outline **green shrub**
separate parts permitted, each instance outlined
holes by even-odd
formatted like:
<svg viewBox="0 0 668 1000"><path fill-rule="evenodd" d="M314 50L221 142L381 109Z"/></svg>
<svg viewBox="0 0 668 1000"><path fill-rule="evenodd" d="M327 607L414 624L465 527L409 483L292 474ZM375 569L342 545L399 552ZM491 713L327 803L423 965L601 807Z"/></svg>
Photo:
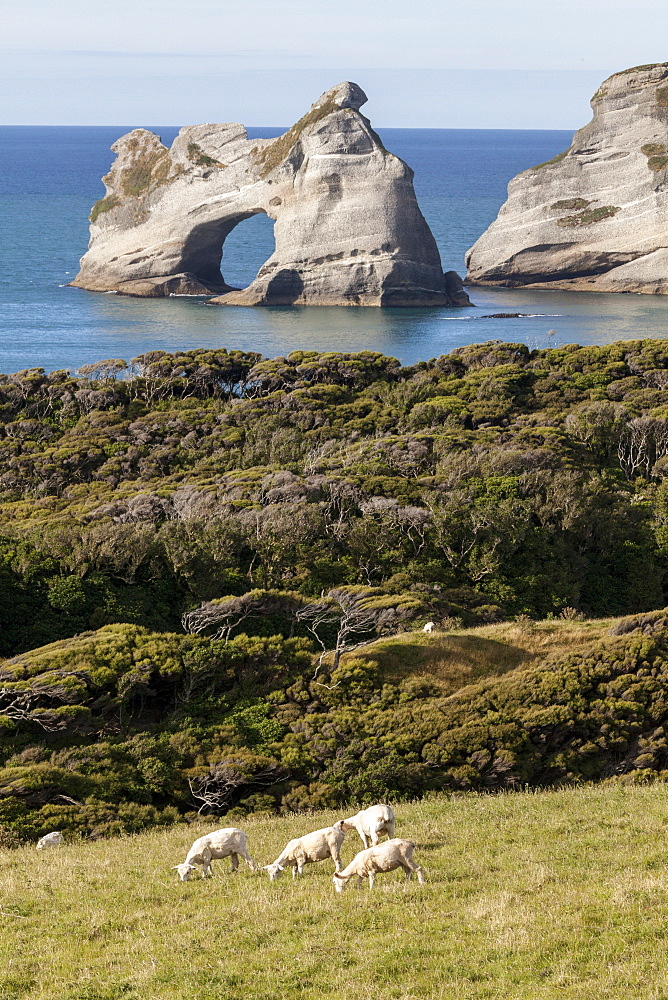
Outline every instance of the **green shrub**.
<svg viewBox="0 0 668 1000"><path fill-rule="evenodd" d="M111 211L117 207L120 203L118 195L112 194L101 199L95 202L91 210L89 218L91 223L95 223L101 214Z"/></svg>
<svg viewBox="0 0 668 1000"><path fill-rule="evenodd" d="M557 220L557 225L561 227L573 228L583 226L591 225L612 217L621 210L618 206L601 206L594 209L588 209L573 215L562 217Z"/></svg>

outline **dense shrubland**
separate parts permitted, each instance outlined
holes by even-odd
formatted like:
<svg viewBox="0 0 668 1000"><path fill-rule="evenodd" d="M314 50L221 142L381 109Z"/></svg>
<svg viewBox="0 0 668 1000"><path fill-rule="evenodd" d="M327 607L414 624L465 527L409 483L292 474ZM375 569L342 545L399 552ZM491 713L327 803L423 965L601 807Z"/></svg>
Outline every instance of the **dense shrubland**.
<svg viewBox="0 0 668 1000"><path fill-rule="evenodd" d="M160 352L49 374L37 369L0 377L0 653L9 658L0 666L0 821L8 836L31 836L55 825L96 835L173 821L185 813L326 807L346 800L408 795L426 790L510 787L668 771L663 724L668 635L660 618L587 646L447 693L437 680L418 673L390 679L377 659L354 654L360 644L434 621L446 628L565 615L636 615L668 605L668 341L636 341L595 347L529 351L524 345L485 343L410 367L369 351L353 355L298 352L273 360L237 351Z"/></svg>
<svg viewBox="0 0 668 1000"><path fill-rule="evenodd" d="M667 604L668 488L668 348L662 341L638 341L595 347L529 351L524 345L492 343L463 348L435 360L403 369L396 360L369 352L351 355L298 352L270 361L251 353L216 351L144 354L129 367L120 360L85 366L78 374L32 370L0 377L0 569L3 581L0 652L9 654L119 620L157 629L177 629L183 613L200 603L261 588L316 595L333 588L358 584L421 595L470 623L523 613L540 617L571 605L590 615L622 614Z"/></svg>
<svg viewBox="0 0 668 1000"><path fill-rule="evenodd" d="M588 642L585 622L580 644L545 656L517 656L521 633L508 650L521 665L509 670L494 626L484 627L490 664L476 682L457 669L444 676L412 661L411 634L405 635L405 670L389 670L382 645L319 664L307 639L240 635L229 640L156 632L132 625L112 625L11 658L1 667L0 820L6 836L34 836L54 827L96 836L174 822L183 815L225 815L236 821L248 811L296 811L387 798L409 798L427 791L494 790L615 778L637 779L668 778L668 610L617 622L610 633ZM457 633L444 643L465 652L467 633ZM558 621L534 627L558 630ZM401 635L393 652L401 657Z"/></svg>

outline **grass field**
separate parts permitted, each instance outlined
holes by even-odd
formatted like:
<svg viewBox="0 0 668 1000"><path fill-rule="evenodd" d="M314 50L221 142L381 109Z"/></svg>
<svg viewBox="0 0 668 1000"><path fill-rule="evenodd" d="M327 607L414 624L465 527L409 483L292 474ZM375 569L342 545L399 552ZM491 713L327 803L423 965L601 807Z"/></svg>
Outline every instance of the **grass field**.
<svg viewBox="0 0 668 1000"><path fill-rule="evenodd" d="M397 806L398 834L416 840L416 860L424 866L427 885L404 884L402 873L380 875L373 893L350 886L341 897L334 894L329 861L307 868L303 878L293 883L288 873L275 883L246 869L231 877L228 861L215 863L216 877L181 884L169 866L183 860L189 843L208 828L176 827L118 840L81 843L38 854L33 847L0 853L0 999L14 1000L177 1000L319 998L386 1000L497 998L512 1000L608 1000L668 1000L668 790L663 786L610 785L548 792L438 798ZM333 821L333 812L283 818L256 816L243 821L252 853L260 864L273 860L287 839ZM348 834L343 853L345 863L358 850L356 835Z"/></svg>

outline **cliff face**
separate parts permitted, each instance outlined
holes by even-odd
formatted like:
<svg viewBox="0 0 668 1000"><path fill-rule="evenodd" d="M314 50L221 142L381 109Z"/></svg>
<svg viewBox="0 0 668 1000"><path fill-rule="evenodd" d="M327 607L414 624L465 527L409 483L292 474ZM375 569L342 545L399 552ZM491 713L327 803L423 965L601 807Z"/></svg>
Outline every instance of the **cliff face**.
<svg viewBox="0 0 668 1000"><path fill-rule="evenodd" d="M507 200L495 221L467 253L468 280L469 284L563 288L581 290L668 293L668 62L624 71L607 78L592 99L593 120L574 135L570 148L547 163L528 169L510 181Z"/></svg>
<svg viewBox="0 0 668 1000"><path fill-rule="evenodd" d="M406 306L465 304L468 300L455 277L443 275L436 243L417 205L410 167L388 152L359 109L367 98L356 84L344 83L326 92L290 131L275 140L249 140L241 124L198 125L182 129L169 150L150 131L136 130L120 138L111 149L118 155L105 181L106 195L91 211L91 240L74 285L96 291L115 291L138 296L163 296L173 294L215 294L219 304L262 305L296 304ZM226 284L219 268L225 236L241 221L260 212L275 220L275 251L248 288L236 291Z"/></svg>

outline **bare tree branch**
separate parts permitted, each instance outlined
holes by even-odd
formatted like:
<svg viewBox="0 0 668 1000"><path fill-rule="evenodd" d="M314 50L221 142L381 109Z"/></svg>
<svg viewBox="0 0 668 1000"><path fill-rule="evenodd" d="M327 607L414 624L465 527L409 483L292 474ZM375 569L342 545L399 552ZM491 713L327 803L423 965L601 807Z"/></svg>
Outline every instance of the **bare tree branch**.
<svg viewBox="0 0 668 1000"><path fill-rule="evenodd" d="M232 760L225 760L211 766L207 774L188 781L194 805L198 805L198 813L218 813L226 811L236 790L245 785L252 787L267 787L287 777L287 771L276 766L271 766L261 771L250 774L240 766L239 762Z"/></svg>

